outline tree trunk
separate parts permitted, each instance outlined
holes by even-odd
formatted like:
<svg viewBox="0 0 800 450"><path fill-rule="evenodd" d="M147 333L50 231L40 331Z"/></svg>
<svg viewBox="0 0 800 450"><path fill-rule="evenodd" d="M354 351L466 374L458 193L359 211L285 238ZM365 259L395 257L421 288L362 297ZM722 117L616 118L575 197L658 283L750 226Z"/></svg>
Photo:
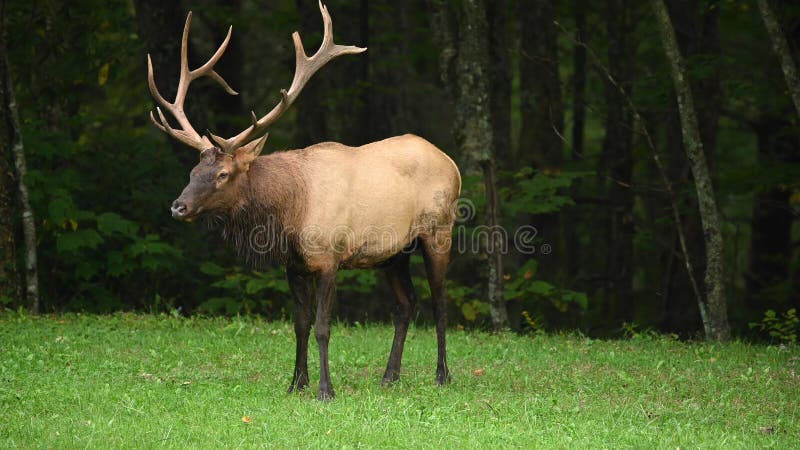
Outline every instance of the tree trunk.
<svg viewBox="0 0 800 450"><path fill-rule="evenodd" d="M330 135L329 110L328 103L324 94L328 85L328 81L331 76L329 71L329 76L312 78L303 90L302 97L292 106L296 108L295 143L298 149L321 142L338 139ZM308 12L302 14L307 3L300 0L296 0L296 4L301 16L301 30L320 30L319 16ZM309 40L310 31L301 35ZM335 64L325 69L335 69Z"/></svg>
<svg viewBox="0 0 800 450"><path fill-rule="evenodd" d="M374 92L369 87L371 83L371 52L368 51L361 54L359 58L359 80L360 84L359 89L359 109L357 114L359 126L362 130L359 144L363 144L384 138L390 135L384 135L380 137L375 136L375 127L373 123L373 111L372 100ZM371 32L370 25L370 15L371 13L368 0L360 0L359 5L359 30L360 38L358 42L359 47L371 48L370 36Z"/></svg>
<svg viewBox="0 0 800 450"><path fill-rule="evenodd" d="M603 142L602 165L608 179L606 183L611 210L607 216L604 236L609 242L605 262L607 269L607 287L604 298L608 320L631 322L634 318L633 281L633 193L631 189L633 165L632 153L633 141L633 114L626 106L626 97L631 98L631 92L634 56L630 40L631 8L627 0L607 0L605 21L609 38L608 56L609 60L609 72L618 85L606 81L606 130Z"/></svg>
<svg viewBox="0 0 800 450"><path fill-rule="evenodd" d="M363 14L369 14L369 21L374 32L371 42L364 41L370 37L370 33L363 30L359 40L352 41L361 46L368 47L369 51L360 56L371 54L380 56L363 62L370 63L370 67L362 66L361 90L363 94L360 99L361 119L351 125L365 135L363 143L384 139L389 136L416 131L419 127L418 121L420 116L417 104L411 100L419 75L414 67L413 43L415 38L413 8L408 2L392 3L385 0L377 1L373 0L369 5L369 10L364 10L367 6L362 7ZM344 80L343 87L354 82ZM391 39L386 36L399 36L399 39ZM351 74L347 74L350 80L356 78Z"/></svg>
<svg viewBox="0 0 800 450"><path fill-rule="evenodd" d="M586 66L586 53L587 37L586 10L588 6L586 0L575 0L574 6L575 10L576 37L578 41L574 48L573 99L573 117L572 140L572 148L571 155L573 160L581 159L583 155L585 124L585 110Z"/></svg>
<svg viewBox="0 0 800 450"><path fill-rule="evenodd" d="M687 57L701 56L712 62L707 69L695 74L694 78L689 80L694 91L703 93L696 104L700 136L709 168L712 173L715 164L722 96L719 71L717 61L720 54L719 33L719 6L716 1L692 0L668 0L667 5L676 33L676 37L681 53ZM662 328L666 331L681 333L692 333L703 324L696 306L693 281L680 270L673 277L667 277L668 286L664 286ZM673 105L666 117L669 176L680 186L679 191L690 189L692 182L690 165L686 158L679 155L685 154L681 136L680 115L677 110L677 102L673 100ZM686 240L699 243L703 241L701 219L695 215L683 215L681 222ZM705 271L704 245L693 245L689 249L694 270L693 277L699 279ZM679 259L682 251L676 238L674 245L666 249L667 265L678 268L670 259ZM698 208L695 196L683 196L681 211L694 211Z"/></svg>
<svg viewBox="0 0 800 450"><path fill-rule="evenodd" d="M560 169L563 158L564 111L561 92L554 9L552 0L522 0L519 5L520 29L520 115L521 123L517 159L519 166L532 166L536 169ZM540 235L558 248L565 249L562 230L560 213L522 217L523 221L534 225ZM541 255L546 261L539 265L540 277L562 284L567 251Z"/></svg>
<svg viewBox="0 0 800 450"><path fill-rule="evenodd" d="M486 223L490 231L485 248L488 260L488 268L487 293L491 309L491 317L494 330L500 330L509 326L509 321L503 286L504 280L504 264L503 249L507 243L502 241L503 235L492 231L499 229L500 205L497 184L495 162L492 158L481 162L486 190Z"/></svg>
<svg viewBox="0 0 800 450"><path fill-rule="evenodd" d="M151 56L154 67L154 78L159 89L169 101L176 91L179 78L179 62L181 36L186 16L180 2L173 2L158 0L135 0L137 33L143 45L143 49ZM145 60L142 56L142 64L144 67Z"/></svg>
<svg viewBox="0 0 800 450"><path fill-rule="evenodd" d="M573 11L576 30L572 38L573 50L572 101L572 116L573 120L571 137L570 156L572 163L582 164L584 159L584 144L586 111L587 49L588 45L587 12L589 5L586 0L573 0ZM587 231L575 226L565 226L560 231L564 236L563 241L564 251L560 260L565 273L564 282L568 287L579 290L586 290L585 284L580 280L585 279L586 267L592 265L587 263L590 259L585 257L585 244L581 243L581 238ZM569 224L583 223L587 221L587 214L593 207L587 208L575 207L562 212L562 223ZM585 183L580 179L574 180L570 188L570 195L573 199L581 197L582 193L586 191ZM565 31L562 26L560 30Z"/></svg>
<svg viewBox="0 0 800 450"><path fill-rule="evenodd" d="M222 136L232 136L240 132L247 122L248 111L244 108L242 95L230 95L218 86L214 86L209 89L196 91L198 97L194 104L207 105L202 111L203 120L192 123L206 123L212 133ZM240 34L236 38L232 38L215 69L235 90L241 90L244 86L243 68L245 67L243 44L244 37ZM242 0L227 0L225 9L231 12L232 24L242 12ZM211 48L216 48L227 30L223 25L218 27L215 23L213 28ZM199 56L198 61L206 61L210 55ZM264 112L255 111L259 114L264 114Z"/></svg>
<svg viewBox="0 0 800 450"><path fill-rule="evenodd" d="M331 140L354 146L362 145L375 140L375 135L388 136L383 129L376 129L385 123L374 120L373 114L390 121L383 111L378 112L382 102L387 97L384 92L371 92L369 85L374 81L370 58L369 54L379 54L389 59L390 51L382 52L374 48L380 44L375 40L369 43L369 50L357 58L339 60L325 68L325 75L308 84L324 84L325 89L315 94L322 103L309 99L303 94L301 115L316 109L324 109L326 115L327 135L316 141ZM366 14L375 13L374 21L379 23L378 12L383 5L381 0L366 2L359 0L337 2L332 12L338 41L351 43L367 48L365 39L369 39L370 19ZM317 48L321 38L320 17L313 14L312 3L306 0L297 0L296 5L302 19L303 29L308 30L302 34L308 48ZM398 20L402 13L398 11L394 19ZM391 87L395 83L386 83ZM395 26L394 21L388 26Z"/></svg>
<svg viewBox="0 0 800 450"><path fill-rule="evenodd" d="M792 228L794 221L794 214L790 202L791 190L782 184L767 186L755 193L751 229L749 266L745 276L746 280L745 304L747 315L755 320L760 319L766 309L785 310L793 306L800 306L791 304L792 288L789 276L791 268L792 250ZM759 164L763 167L769 167L777 163L789 167L800 163L800 144L796 134L791 132L792 125L787 116L773 113L762 115L756 126Z"/></svg>
<svg viewBox="0 0 800 450"><path fill-rule="evenodd" d="M705 325L697 306L704 300L693 295L692 277L701 280L706 268L705 253L705 242L702 235L702 226L700 218L691 212L698 210L696 197L684 193L691 192L692 186L691 172L682 141L680 120L680 116L677 112L677 102L670 100L671 107L663 121L665 129L665 160L667 175L670 180L675 180L677 196L675 200L681 213L680 217L681 231L689 243L695 243L687 248L689 260L693 262L691 276L677 263L688 255L683 254L677 234L671 239L672 243L664 249L666 266L671 267L673 272L663 279L660 325L662 331L690 336ZM673 224L664 224L659 233L677 233ZM663 206L656 203L656 208Z"/></svg>
<svg viewBox="0 0 800 450"><path fill-rule="evenodd" d="M15 221L17 214L15 194L17 190L15 185L14 172L14 157L11 144L13 140L14 133L10 125L11 121L6 107L8 103L6 95L5 76L0 81L0 139L0 306L5 305L22 304L19 275L17 268L17 245Z"/></svg>
<svg viewBox="0 0 800 450"><path fill-rule="evenodd" d="M705 328L707 340L727 340L730 336L724 287L723 244L715 198L701 139L691 91L684 66L666 6L663 0L651 0L653 5L676 91L681 119L681 125L684 144L695 181L704 236L706 244L705 302L699 305Z"/></svg>
<svg viewBox="0 0 800 450"><path fill-rule="evenodd" d="M13 134L12 149L14 156L19 202L21 209L25 251L25 269L26 299L30 313L37 314L40 310L40 304L38 284L38 272L36 246L36 228L34 215L29 200L27 187L25 179L26 173L26 165L22 132L19 119L18 108L14 94L12 80L4 40L0 45L0 61L5 88L4 92L6 113L10 121L11 130Z"/></svg>
<svg viewBox="0 0 800 450"><path fill-rule="evenodd" d="M432 1L436 22L435 26L441 47L440 66L442 77L453 93L455 114L453 129L455 139L466 175L482 170L484 178L487 212L486 224L490 227L498 224L499 206L494 168L493 137L490 113L487 28L486 8L482 0L462 0L458 2ZM503 276L502 253L497 241L497 233L491 233L484 247L488 263L488 293L492 322L495 329L508 327L508 316L503 294Z"/></svg>
<svg viewBox="0 0 800 450"><path fill-rule="evenodd" d="M491 118L494 151L498 168L512 168L511 129L511 95L512 81L508 29L508 0L488 1L486 5L487 11L489 44L489 63Z"/></svg>
<svg viewBox="0 0 800 450"><path fill-rule="evenodd" d="M756 0L771 41L774 50L780 61L781 67L794 104L799 118L800 116L800 80L788 45L781 28L769 4L768 0Z"/></svg>
<svg viewBox="0 0 800 450"><path fill-rule="evenodd" d="M519 4L521 23L520 60L520 80L521 124L518 159L522 165L534 165L539 168L558 167L562 160L564 117L560 83L556 33L552 0L522 0Z"/></svg>
<svg viewBox="0 0 800 450"><path fill-rule="evenodd" d="M181 35L186 17L180 1L148 0L135 0L137 33L143 45L143 49L151 56L154 68L154 78L160 91L168 101L173 99L177 90L180 70L180 55ZM197 161L196 151L187 151L185 145L174 139L167 138L164 134L164 139L173 150L177 158L184 167L193 167ZM193 109L190 105L201 105L200 101L189 102L187 109L187 115L192 118ZM142 57L141 64L143 74L146 60ZM190 44L189 49L191 62L192 47Z"/></svg>
<svg viewBox="0 0 800 450"><path fill-rule="evenodd" d="M785 310L792 308L800 309L800 294L797 273L792 274L792 228L796 217L791 204L791 189L786 187L784 183L774 183L756 191L752 215L749 265L746 275L745 309L750 319L759 320L766 309ZM758 150L759 164L767 168L777 163L787 168L800 163L800 143L787 106L776 111L762 112L754 125L758 139ZM800 27L795 26L784 33L767 1L759 0L758 4L775 52L781 62L783 73L797 112L800 118L800 84L789 44L796 50L800 41ZM792 40L787 43L786 35Z"/></svg>

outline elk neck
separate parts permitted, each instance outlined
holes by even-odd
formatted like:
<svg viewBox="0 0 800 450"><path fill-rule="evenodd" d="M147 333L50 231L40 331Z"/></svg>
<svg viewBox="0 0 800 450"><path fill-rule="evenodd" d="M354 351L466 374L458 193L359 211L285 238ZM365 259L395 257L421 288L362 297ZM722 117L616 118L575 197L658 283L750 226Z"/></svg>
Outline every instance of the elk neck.
<svg viewBox="0 0 800 450"><path fill-rule="evenodd" d="M224 217L222 230L223 238L233 244L238 254L246 259L247 263L256 268L262 267L273 260L284 264L293 263L297 256L297 236L307 209L307 183L302 168L302 156L300 152L292 151L282 151L258 157L251 164L249 171L242 175L240 195L241 201Z"/></svg>

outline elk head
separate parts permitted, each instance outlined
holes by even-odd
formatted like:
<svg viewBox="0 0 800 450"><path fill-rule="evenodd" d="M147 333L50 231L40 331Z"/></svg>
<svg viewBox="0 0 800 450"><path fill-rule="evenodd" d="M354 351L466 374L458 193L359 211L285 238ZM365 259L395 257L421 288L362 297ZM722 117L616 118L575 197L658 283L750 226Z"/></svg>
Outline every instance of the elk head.
<svg viewBox="0 0 800 450"><path fill-rule="evenodd" d="M288 90L281 89L281 99L273 109L260 118L251 111L251 125L233 137L223 138L209 132L201 136L191 125L184 111L184 102L191 82L205 76L214 80L229 94L238 95L214 69L229 43L232 31L230 26L226 37L212 57L202 66L191 71L188 66L188 38L192 14L188 13L182 37L180 76L175 101L169 102L159 93L154 80L152 61L148 53L148 82L151 93L159 105L149 116L156 127L177 140L201 152L200 162L191 170L189 183L170 208L174 218L189 221L204 213L218 212L235 209L243 200L242 189L246 183L250 165L263 149L268 135L265 130L290 107L314 73L331 60L341 55L362 53L366 48L338 45L333 42L332 21L326 7L319 1L324 27L324 36L320 47L310 58L305 51L298 32L292 34L296 57L296 67L293 80ZM171 114L180 127L173 129L162 110L162 108Z"/></svg>

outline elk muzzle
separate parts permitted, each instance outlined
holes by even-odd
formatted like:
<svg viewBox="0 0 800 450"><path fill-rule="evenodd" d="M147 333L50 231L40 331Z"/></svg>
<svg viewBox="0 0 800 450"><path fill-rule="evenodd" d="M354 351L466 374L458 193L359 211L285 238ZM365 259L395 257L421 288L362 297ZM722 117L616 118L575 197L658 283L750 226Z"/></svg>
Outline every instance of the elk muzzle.
<svg viewBox="0 0 800 450"><path fill-rule="evenodd" d="M189 210L185 202L177 198L172 204L171 209L171 213L173 218L177 219L182 220L186 218L189 212Z"/></svg>
<svg viewBox="0 0 800 450"><path fill-rule="evenodd" d="M182 199L183 195L173 202L170 209L172 217L175 219L187 222L192 222L199 212L201 208L193 208L186 202Z"/></svg>

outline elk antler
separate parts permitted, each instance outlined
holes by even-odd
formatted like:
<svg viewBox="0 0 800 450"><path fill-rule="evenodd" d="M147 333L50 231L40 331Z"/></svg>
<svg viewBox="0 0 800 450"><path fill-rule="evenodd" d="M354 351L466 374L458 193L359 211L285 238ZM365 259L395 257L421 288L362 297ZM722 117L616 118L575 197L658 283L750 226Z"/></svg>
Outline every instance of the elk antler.
<svg viewBox="0 0 800 450"><path fill-rule="evenodd" d="M298 32L292 34L296 56L296 69L289 90L282 89L280 102L268 113L259 119L254 112L251 112L252 125L235 136L227 139L208 133L215 143L225 152L231 154L238 148L253 140L261 134L285 112L297 98L307 82L320 68L336 57L347 54L357 54L363 52L366 48L338 45L333 42L332 21L326 6L319 0L319 7L324 21L324 34L321 46L311 57L307 56ZM237 95L213 69L213 65L217 62L227 46L231 33L231 28L221 46L208 62L200 68L190 71L187 66L186 49L191 12L190 12L184 29L181 58L181 76L175 102L170 104L157 92L152 74L152 65L148 54L148 79L151 91L158 102L172 113L181 125L181 131L170 128L159 108L156 108L162 123L157 122L151 111L152 121L163 131L190 146L203 150L212 145L206 136L200 136L190 125L183 111L183 102L190 82L202 76L209 76L222 85L229 94ZM262 146L255 146L256 150Z"/></svg>
<svg viewBox="0 0 800 450"><path fill-rule="evenodd" d="M296 99L310 78L323 66L336 57L347 54L356 54L364 52L366 48L338 45L333 42L332 21L326 6L319 0L319 6L324 24L324 34L321 46L311 57L307 56L298 32L294 32L292 36L295 48L296 58L296 67L292 83L288 91L283 88L280 92L282 97L278 104L267 114L259 119L252 111L252 125L234 137L226 139L211 134L211 137L220 148L229 153L251 141L262 133L284 113Z"/></svg>
<svg viewBox="0 0 800 450"><path fill-rule="evenodd" d="M232 95L238 95L214 69L214 65L218 62L226 49L231 37L232 27L230 27L224 40L212 57L202 66L193 70L189 70L188 63L188 39L192 15L191 10L187 16L182 36L180 77L175 100L171 103L165 100L158 90L155 83L152 61L148 53L148 85L153 96L162 107L172 114L182 128L178 129L173 129L159 107L155 108L159 119L150 111L150 116L155 126L174 138L201 151L213 147L208 138L199 134L191 125L184 111L184 103L189 86L193 81L204 76L211 78L221 85L226 92Z"/></svg>

